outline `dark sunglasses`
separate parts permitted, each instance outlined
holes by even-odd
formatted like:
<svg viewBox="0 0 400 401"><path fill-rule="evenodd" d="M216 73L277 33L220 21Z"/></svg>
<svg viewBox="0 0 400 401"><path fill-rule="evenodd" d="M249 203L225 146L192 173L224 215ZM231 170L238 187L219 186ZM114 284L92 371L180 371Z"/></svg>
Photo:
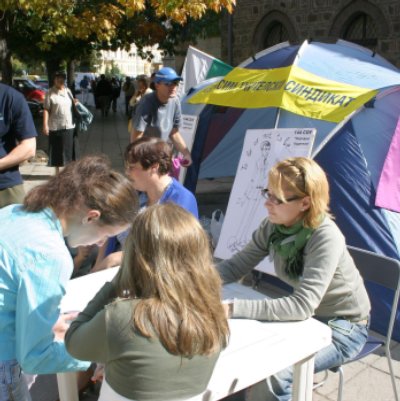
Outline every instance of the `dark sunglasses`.
<svg viewBox="0 0 400 401"><path fill-rule="evenodd" d="M275 205L281 205L282 203L286 203L301 199L301 197L295 196L288 198L284 201L275 196L276 195L271 194L267 188L260 188L261 192L261 195L268 201Z"/></svg>
<svg viewBox="0 0 400 401"><path fill-rule="evenodd" d="M180 81L167 81L169 82L165 81L165 82L163 81L159 82L166 86L170 87L171 86L178 86Z"/></svg>

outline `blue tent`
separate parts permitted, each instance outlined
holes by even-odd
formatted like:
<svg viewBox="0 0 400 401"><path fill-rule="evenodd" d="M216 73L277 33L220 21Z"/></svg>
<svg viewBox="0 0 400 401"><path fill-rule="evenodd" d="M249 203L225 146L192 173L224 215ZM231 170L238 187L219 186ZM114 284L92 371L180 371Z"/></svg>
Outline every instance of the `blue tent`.
<svg viewBox="0 0 400 401"><path fill-rule="evenodd" d="M235 175L241 152L246 129L269 128L291 128L306 127L318 129L313 149L313 156L325 170L329 178L331 190L331 209L349 244L400 260L400 214L375 206L375 197L380 176L400 115L400 71L377 54L357 45L342 41L330 44L313 42L300 45L281 44L261 52L242 63L240 67L255 69L268 69L296 65L309 72L327 79L379 91L376 97L339 123L335 123L304 117L278 108L242 109L209 105L187 103L193 94L215 82L215 78L205 82L192 90L182 101L182 113L200 116L192 153L194 162L187 175L185 185L194 191L198 179ZM393 295L387 289L369 286L375 317L372 328L379 332L384 332ZM394 332L400 341L400 312Z"/></svg>

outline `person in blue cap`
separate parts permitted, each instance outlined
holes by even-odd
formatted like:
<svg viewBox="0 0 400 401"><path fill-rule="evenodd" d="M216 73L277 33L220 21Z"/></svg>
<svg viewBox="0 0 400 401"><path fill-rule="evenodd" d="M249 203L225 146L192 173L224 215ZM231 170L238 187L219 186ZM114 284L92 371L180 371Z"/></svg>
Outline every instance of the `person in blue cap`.
<svg viewBox="0 0 400 401"><path fill-rule="evenodd" d="M191 154L186 144L179 131L182 119L180 102L177 96L177 87L182 78L177 74L175 70L169 67L162 67L154 76L155 91L144 96L140 101L132 118L131 142L143 136L151 136L160 138L168 142L172 142L177 151L182 152L183 158L181 165L187 167L192 163Z"/></svg>

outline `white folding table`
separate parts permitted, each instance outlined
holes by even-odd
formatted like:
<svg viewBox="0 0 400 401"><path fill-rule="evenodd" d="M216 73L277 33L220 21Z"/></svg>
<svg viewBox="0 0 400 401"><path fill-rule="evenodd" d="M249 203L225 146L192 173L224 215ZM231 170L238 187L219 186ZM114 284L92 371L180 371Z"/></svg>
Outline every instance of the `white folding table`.
<svg viewBox="0 0 400 401"><path fill-rule="evenodd" d="M233 319L229 321L231 332L231 337L228 347L221 353L206 391L200 396L198 400L211 401L218 400L228 395L250 386L272 375L289 366L294 366L293 401L312 401L314 354L331 343L331 331L329 327L313 319L297 322L262 322L245 319ZM62 304L62 311L81 310L94 295L104 282L111 279L117 270L111 270L94 274L70 281L65 298ZM75 373L58 373L57 377L59 389L60 401L78 401L78 394ZM223 292L223 298L261 299L266 296L237 283L224 286Z"/></svg>

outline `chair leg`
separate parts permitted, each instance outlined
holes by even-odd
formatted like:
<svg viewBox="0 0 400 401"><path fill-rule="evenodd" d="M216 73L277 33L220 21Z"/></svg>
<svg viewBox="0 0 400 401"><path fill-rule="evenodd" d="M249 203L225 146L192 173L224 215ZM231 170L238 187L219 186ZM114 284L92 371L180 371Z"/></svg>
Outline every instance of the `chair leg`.
<svg viewBox="0 0 400 401"><path fill-rule="evenodd" d="M388 362L391 380L395 398L396 401L399 401L399 395L398 395L396 383L394 370L392 362L390 350L388 345L385 350L386 352L386 357Z"/></svg>
<svg viewBox="0 0 400 401"><path fill-rule="evenodd" d="M313 390L315 390L324 385L328 377L328 370L325 370L324 373L324 377L319 381L315 383L314 382Z"/></svg>
<svg viewBox="0 0 400 401"><path fill-rule="evenodd" d="M339 377L338 394L338 401L342 401L343 394L344 376L343 368L340 366L337 371L338 371Z"/></svg>

